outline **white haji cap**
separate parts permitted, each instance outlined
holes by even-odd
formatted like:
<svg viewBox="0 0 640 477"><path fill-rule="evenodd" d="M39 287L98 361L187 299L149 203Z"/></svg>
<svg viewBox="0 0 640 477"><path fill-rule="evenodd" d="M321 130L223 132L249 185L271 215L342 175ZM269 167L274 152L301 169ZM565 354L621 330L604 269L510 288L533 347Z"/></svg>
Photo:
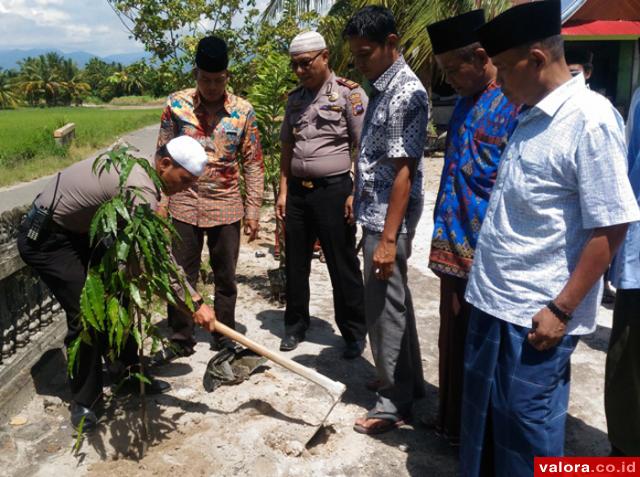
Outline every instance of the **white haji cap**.
<svg viewBox="0 0 640 477"><path fill-rule="evenodd" d="M195 176L199 176L203 174L206 165L208 161L207 155L202 145L196 140L189 136L179 136L169 141L165 147L173 160L189 172Z"/></svg>
<svg viewBox="0 0 640 477"><path fill-rule="evenodd" d="M299 33L291 42L289 52L292 55L321 50L327 48L326 43L322 35L314 31Z"/></svg>

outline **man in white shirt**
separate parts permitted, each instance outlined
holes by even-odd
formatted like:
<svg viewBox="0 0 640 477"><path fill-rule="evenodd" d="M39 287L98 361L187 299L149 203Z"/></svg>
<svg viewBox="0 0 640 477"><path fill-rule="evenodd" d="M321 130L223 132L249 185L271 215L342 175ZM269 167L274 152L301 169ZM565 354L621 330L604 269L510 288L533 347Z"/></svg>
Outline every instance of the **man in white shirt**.
<svg viewBox="0 0 640 477"><path fill-rule="evenodd" d="M533 456L563 456L564 432L569 395L570 357L581 335L593 332L602 290L602 276L625 235L629 223L640 219L640 211L626 174L626 154L622 118L606 98L586 88L583 75L572 78L564 57L559 0L525 3L506 11L478 30L479 39L498 70L498 81L508 99L523 106L517 126L505 150L479 238L465 298L473 305L466 344L461 437L462 475L533 475Z"/></svg>

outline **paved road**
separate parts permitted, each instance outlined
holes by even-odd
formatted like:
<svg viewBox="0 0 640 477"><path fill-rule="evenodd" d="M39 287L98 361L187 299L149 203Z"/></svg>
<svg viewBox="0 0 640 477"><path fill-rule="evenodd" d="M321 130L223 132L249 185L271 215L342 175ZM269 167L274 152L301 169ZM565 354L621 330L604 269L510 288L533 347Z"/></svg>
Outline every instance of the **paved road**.
<svg viewBox="0 0 640 477"><path fill-rule="evenodd" d="M47 176L27 183L22 183L4 188L0 188L0 213L22 205L29 204L42 189L52 176ZM152 125L123 136L124 141L140 150L138 154L149 158L154 152L158 129L158 125ZM103 152L106 148L90 157L95 158L99 154Z"/></svg>

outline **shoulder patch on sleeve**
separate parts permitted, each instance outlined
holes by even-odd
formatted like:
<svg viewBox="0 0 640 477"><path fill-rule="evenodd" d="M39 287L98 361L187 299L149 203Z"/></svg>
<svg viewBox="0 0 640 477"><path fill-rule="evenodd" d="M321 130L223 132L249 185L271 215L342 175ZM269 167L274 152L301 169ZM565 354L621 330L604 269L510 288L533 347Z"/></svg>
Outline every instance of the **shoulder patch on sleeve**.
<svg viewBox="0 0 640 477"><path fill-rule="evenodd" d="M349 97L350 102L352 107L352 115L357 116L363 114L365 111L361 96L361 94L357 92L352 92Z"/></svg>
<svg viewBox="0 0 640 477"><path fill-rule="evenodd" d="M360 86L357 82L341 77L337 77L336 80L337 83L348 88L352 90L357 88Z"/></svg>

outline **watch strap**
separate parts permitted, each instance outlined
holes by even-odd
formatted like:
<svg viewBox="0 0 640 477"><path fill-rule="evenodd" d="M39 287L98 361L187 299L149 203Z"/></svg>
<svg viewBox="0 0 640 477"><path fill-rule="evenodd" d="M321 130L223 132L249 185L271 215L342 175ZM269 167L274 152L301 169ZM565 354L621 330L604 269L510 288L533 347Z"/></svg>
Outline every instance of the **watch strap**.
<svg viewBox="0 0 640 477"><path fill-rule="evenodd" d="M572 315L564 312L555 304L553 300L551 300L547 305L547 307L555 316L561 320L561 321L566 322L570 321L572 319Z"/></svg>

